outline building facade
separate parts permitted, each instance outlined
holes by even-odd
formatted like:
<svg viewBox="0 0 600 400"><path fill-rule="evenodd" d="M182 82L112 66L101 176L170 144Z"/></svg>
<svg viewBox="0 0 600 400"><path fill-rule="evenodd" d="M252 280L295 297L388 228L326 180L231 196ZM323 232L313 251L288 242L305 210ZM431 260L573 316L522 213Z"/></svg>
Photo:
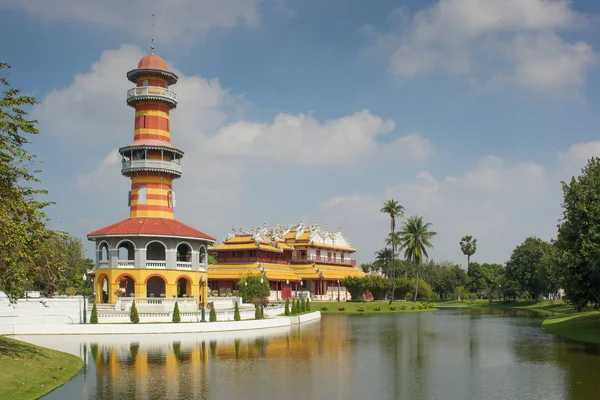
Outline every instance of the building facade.
<svg viewBox="0 0 600 400"><path fill-rule="evenodd" d="M266 225L249 231L231 232L221 245L211 247L208 251L216 253L218 262L209 266L209 284L212 292L219 295L238 292L237 283L241 277L251 275L262 276L269 281L271 289L270 300L283 300L300 296L309 297L313 300L350 300L350 295L340 282L346 277L361 277L365 275L356 265L355 261L351 257L356 251L341 231L333 232L321 228L315 223L309 227L301 223L296 225L270 227Z"/></svg>
<svg viewBox="0 0 600 400"><path fill-rule="evenodd" d="M132 181L128 196L129 218L89 233L87 238L96 243L96 267L93 275L97 303L116 303L119 296L135 297L138 303L159 303L161 298L193 298L205 304L207 295L208 266L207 247L215 242L214 238L174 219L174 209L177 202L172 182L182 176L181 162L184 152L171 145L170 122L170 112L177 107L177 95L171 88L178 80L177 75L169 71L166 62L153 52L143 57L136 68L127 73L127 77L135 86L127 92L127 104L135 110L134 138L132 143L119 149L122 161L121 173Z"/></svg>

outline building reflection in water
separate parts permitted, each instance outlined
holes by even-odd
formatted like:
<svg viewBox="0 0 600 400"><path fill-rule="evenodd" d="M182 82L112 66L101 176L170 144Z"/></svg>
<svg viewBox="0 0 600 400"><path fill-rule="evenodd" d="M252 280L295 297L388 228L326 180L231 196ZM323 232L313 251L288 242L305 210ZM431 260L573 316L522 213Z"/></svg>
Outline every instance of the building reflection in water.
<svg viewBox="0 0 600 400"><path fill-rule="evenodd" d="M348 375L346 368L352 364L345 354L352 351L347 338L348 326L330 327L326 335L321 334L321 327L319 323L309 326L297 327L274 333L257 331L242 337L196 339L194 335L181 335L175 340L168 341L161 337L153 335L130 343L90 343L90 359L87 368L88 380L94 372L96 381L94 398L144 398L209 398L211 375L218 379L218 389L221 395L225 385L229 386L232 393L242 395L244 391L243 383L252 378L238 379L249 374L255 377L271 373L274 363L288 372L319 369L330 372L338 368L340 377ZM290 390L289 382L282 382L281 390ZM339 319L338 324L347 324L346 319ZM318 362L312 363L313 356ZM274 382L268 384L273 389Z"/></svg>

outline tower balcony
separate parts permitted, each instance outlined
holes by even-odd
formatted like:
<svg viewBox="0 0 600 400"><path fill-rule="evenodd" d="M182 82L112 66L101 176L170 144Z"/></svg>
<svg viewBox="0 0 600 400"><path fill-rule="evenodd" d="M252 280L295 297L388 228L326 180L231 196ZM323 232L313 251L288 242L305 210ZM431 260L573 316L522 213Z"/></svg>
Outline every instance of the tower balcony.
<svg viewBox="0 0 600 400"><path fill-rule="evenodd" d="M127 176L135 172L154 171L168 173L178 178L182 175L182 166L176 161L145 159L139 160L126 160L122 161L122 166L121 173L126 176Z"/></svg>
<svg viewBox="0 0 600 400"><path fill-rule="evenodd" d="M157 100L166 102L171 109L177 106L177 94L173 90L157 86L138 86L127 91L127 104L134 107L137 102L145 100Z"/></svg>

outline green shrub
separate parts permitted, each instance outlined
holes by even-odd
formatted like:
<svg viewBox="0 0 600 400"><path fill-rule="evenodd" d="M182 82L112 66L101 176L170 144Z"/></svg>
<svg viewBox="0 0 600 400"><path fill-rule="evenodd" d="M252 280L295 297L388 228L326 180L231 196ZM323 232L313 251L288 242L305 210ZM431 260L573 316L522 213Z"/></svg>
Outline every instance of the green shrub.
<svg viewBox="0 0 600 400"><path fill-rule="evenodd" d="M381 311L381 307L380 306L376 306L375 308L374 306L374 311Z"/></svg>
<svg viewBox="0 0 600 400"><path fill-rule="evenodd" d="M407 306L403 304L403 305L400 306L401 310L406 310L406 308Z"/></svg>
<svg viewBox="0 0 600 400"><path fill-rule="evenodd" d="M285 316L289 316L291 315L290 306L289 297L287 300L286 298L284 313Z"/></svg>
<svg viewBox="0 0 600 400"><path fill-rule="evenodd" d="M324 305L324 306L321 307L321 310L324 311L328 311L328 307Z"/></svg>
<svg viewBox="0 0 600 400"><path fill-rule="evenodd" d="M213 301L209 305L210 310L209 311L209 322L217 322L217 316Z"/></svg>
<svg viewBox="0 0 600 400"><path fill-rule="evenodd" d="M380 300L384 299L386 294L391 287L391 280L387 278L377 275L370 275L363 278L361 278L365 280L367 289L372 293L374 300Z"/></svg>
<svg viewBox="0 0 600 400"><path fill-rule="evenodd" d="M397 306L393 305L388 308L392 311L395 311L397 308Z"/></svg>
<svg viewBox="0 0 600 400"><path fill-rule="evenodd" d="M261 319L261 315L260 308L259 304L255 304L255 319L257 320Z"/></svg>
<svg viewBox="0 0 600 400"><path fill-rule="evenodd" d="M302 311L300 299L298 298L296 301L296 308L297 314L300 314Z"/></svg>
<svg viewBox="0 0 600 400"><path fill-rule="evenodd" d="M178 306L178 302L176 300L175 304L172 318L172 322L175 323L179 323L181 322L180 311Z"/></svg>
<svg viewBox="0 0 600 400"><path fill-rule="evenodd" d="M77 290L73 287L69 287L65 290L65 294L68 296L75 296L77 292Z"/></svg>
<svg viewBox="0 0 600 400"><path fill-rule="evenodd" d="M363 296L367 287L367 280L365 278L353 277L348 277L341 280L341 285L347 289L350 294L353 301L358 301L362 300Z"/></svg>
<svg viewBox="0 0 600 400"><path fill-rule="evenodd" d="M306 300L306 311L309 312L311 311L311 303L308 297Z"/></svg>
<svg viewBox="0 0 600 400"><path fill-rule="evenodd" d="M295 315L297 314L296 303L292 298L291 303L291 312L290 310L291 315Z"/></svg>
<svg viewBox="0 0 600 400"><path fill-rule="evenodd" d="M130 312L130 318L131 322L136 324L139 323L139 316L135 302L134 300L132 303L132 306Z"/></svg>
<svg viewBox="0 0 600 400"><path fill-rule="evenodd" d="M236 321L240 321L241 319L238 303L236 300L234 310L234 320Z"/></svg>
<svg viewBox="0 0 600 400"><path fill-rule="evenodd" d="M304 297L301 301L301 312L306 312L306 303Z"/></svg>
<svg viewBox="0 0 600 400"><path fill-rule="evenodd" d="M96 303L93 303L93 305L90 318L90 324L98 324L98 314L97 310Z"/></svg>
<svg viewBox="0 0 600 400"><path fill-rule="evenodd" d="M364 312L365 310L365 308L361 306L362 307L358 307L357 310L359 312Z"/></svg>
<svg viewBox="0 0 600 400"><path fill-rule="evenodd" d="M345 311L346 307L345 309L345 306L341 305L343 306L340 306L338 307L338 311Z"/></svg>

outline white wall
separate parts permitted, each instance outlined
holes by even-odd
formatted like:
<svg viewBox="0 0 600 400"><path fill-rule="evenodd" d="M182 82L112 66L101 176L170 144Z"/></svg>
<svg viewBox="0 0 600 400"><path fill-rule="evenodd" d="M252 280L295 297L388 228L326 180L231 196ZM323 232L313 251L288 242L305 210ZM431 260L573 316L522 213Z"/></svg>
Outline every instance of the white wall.
<svg viewBox="0 0 600 400"><path fill-rule="evenodd" d="M14 332L14 327L21 325L57 324L70 324L82 322L83 314L83 299L80 297L25 299L19 299L16 304L11 305L5 297L0 297L0 334L10 334Z"/></svg>

